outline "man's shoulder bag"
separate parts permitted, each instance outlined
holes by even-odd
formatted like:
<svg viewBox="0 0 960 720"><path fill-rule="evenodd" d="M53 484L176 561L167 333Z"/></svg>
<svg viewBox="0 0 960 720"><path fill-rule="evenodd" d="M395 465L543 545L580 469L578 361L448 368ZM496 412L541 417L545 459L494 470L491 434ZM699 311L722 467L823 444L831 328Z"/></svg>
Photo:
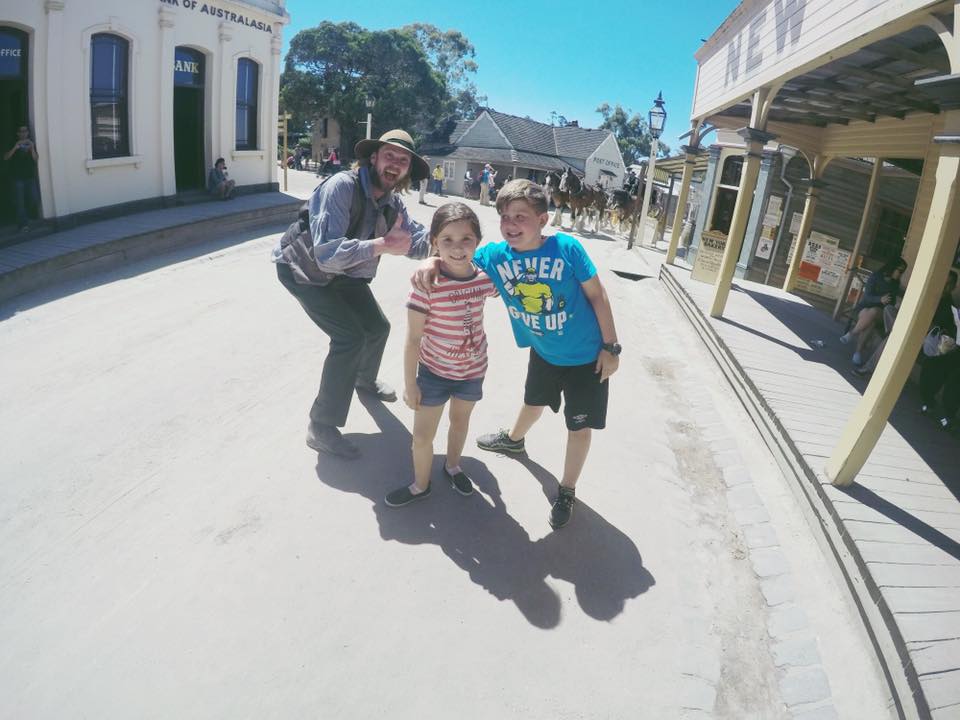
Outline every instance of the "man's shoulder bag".
<svg viewBox="0 0 960 720"><path fill-rule="evenodd" d="M290 267L295 281L300 284L317 285L328 285L336 275L322 270L317 266L309 220L309 200L300 207L297 221L290 226L281 240L281 251L283 259ZM353 184L353 196L350 208L349 223L344 237L356 238L363 224L364 210L366 200L359 177L355 171L349 171ZM334 174L320 182L314 192L316 193Z"/></svg>

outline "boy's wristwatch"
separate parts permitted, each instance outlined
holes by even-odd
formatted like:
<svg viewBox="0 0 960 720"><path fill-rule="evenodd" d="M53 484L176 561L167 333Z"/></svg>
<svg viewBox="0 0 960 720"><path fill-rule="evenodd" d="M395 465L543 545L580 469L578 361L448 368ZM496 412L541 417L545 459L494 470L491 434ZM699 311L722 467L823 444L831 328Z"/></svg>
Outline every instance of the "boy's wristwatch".
<svg viewBox="0 0 960 720"><path fill-rule="evenodd" d="M603 343L600 347L604 350L617 357L622 351L622 347L619 343L615 342L613 343Z"/></svg>

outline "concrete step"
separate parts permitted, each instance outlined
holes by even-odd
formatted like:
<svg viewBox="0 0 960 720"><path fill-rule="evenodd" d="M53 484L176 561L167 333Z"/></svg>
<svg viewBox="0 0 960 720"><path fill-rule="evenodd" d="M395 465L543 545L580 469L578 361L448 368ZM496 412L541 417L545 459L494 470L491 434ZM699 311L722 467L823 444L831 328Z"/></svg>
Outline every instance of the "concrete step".
<svg viewBox="0 0 960 720"><path fill-rule="evenodd" d="M171 250L205 242L212 238L240 234L257 227L274 226L284 228L295 220L302 201L297 200L269 206L239 211L224 215L144 232L89 246L72 249L56 245L55 236L44 239L50 241L43 247L25 244L6 249L6 254L23 248L17 255L16 267L0 267L0 303L25 293L67 281L79 279L95 273L114 269L130 262L161 254Z"/></svg>

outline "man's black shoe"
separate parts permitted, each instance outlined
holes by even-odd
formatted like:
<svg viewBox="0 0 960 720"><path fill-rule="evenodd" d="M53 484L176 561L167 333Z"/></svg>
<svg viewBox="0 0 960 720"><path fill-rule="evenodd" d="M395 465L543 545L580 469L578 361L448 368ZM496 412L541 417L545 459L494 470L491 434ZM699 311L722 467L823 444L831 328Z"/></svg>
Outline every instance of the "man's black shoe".
<svg viewBox="0 0 960 720"><path fill-rule="evenodd" d="M337 427L317 424L311 422L308 426L306 441L307 446L319 452L323 452L349 459L354 459L360 456L359 449L342 435Z"/></svg>
<svg viewBox="0 0 960 720"><path fill-rule="evenodd" d="M575 501L575 493L574 489L566 488L561 486L559 490L559 494L553 505L549 519L550 526L555 529L559 529L568 523L572 515Z"/></svg>
<svg viewBox="0 0 960 720"><path fill-rule="evenodd" d="M384 382L378 379L372 385L364 384L356 384L357 391L368 393L373 395L379 400L383 402L395 402L397 399L397 395L394 389Z"/></svg>

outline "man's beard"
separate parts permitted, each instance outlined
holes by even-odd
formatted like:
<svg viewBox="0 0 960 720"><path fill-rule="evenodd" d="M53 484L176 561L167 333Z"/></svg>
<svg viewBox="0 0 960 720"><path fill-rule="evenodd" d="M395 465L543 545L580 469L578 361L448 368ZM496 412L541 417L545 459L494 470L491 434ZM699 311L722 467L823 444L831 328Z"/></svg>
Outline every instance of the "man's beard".
<svg viewBox="0 0 960 720"><path fill-rule="evenodd" d="M391 186L381 175L375 165L371 163L368 167L371 181L376 188L382 191L387 192L391 191L405 178L405 174L400 176L395 180Z"/></svg>

